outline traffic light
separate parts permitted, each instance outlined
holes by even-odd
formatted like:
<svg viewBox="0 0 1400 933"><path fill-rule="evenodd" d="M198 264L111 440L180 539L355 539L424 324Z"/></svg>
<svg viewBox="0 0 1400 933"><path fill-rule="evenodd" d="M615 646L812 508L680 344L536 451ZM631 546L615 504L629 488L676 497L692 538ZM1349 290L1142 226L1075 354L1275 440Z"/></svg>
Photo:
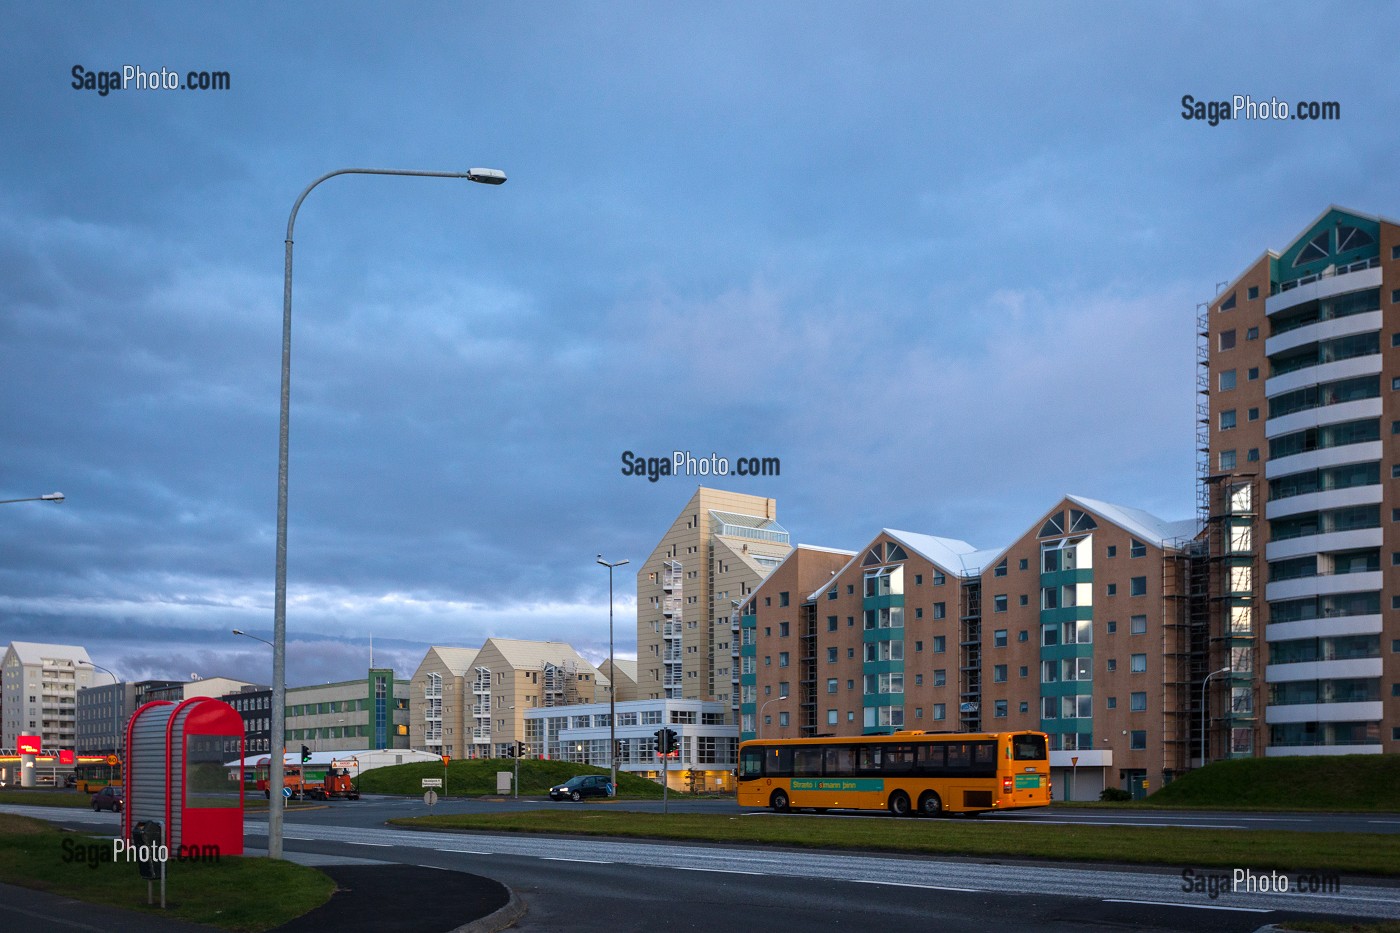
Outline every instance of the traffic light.
<svg viewBox="0 0 1400 933"><path fill-rule="evenodd" d="M522 740L516 744L516 757L521 758L525 757L527 753L526 747Z"/></svg>
<svg viewBox="0 0 1400 933"><path fill-rule="evenodd" d="M303 744L301 747L301 763L305 764L311 761L311 752L308 746Z"/></svg>
<svg viewBox="0 0 1400 933"><path fill-rule="evenodd" d="M675 754L679 752L680 747L678 735L674 730L667 728L665 730L667 742L666 747L667 754Z"/></svg>
<svg viewBox="0 0 1400 933"><path fill-rule="evenodd" d="M662 728L655 731L653 734L655 740L656 752L658 756L664 755L666 751L666 729Z"/></svg>

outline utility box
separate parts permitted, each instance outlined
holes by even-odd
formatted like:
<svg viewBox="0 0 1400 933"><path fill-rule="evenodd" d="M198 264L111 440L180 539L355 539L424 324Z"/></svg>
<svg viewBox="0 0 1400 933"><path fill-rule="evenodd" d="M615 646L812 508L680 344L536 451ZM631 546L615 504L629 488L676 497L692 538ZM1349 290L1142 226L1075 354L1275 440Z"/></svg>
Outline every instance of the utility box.
<svg viewBox="0 0 1400 933"><path fill-rule="evenodd" d="M243 775L229 776L225 761L242 759L244 728L241 716L227 702L201 696L176 704L166 700L144 704L129 720L126 736L128 755L123 813L123 835L130 839L133 825L147 820L162 825L166 845L177 858L193 857L204 859L243 854Z"/></svg>
<svg viewBox="0 0 1400 933"><path fill-rule="evenodd" d="M497 771L497 793L502 794L507 794L511 792L512 784L512 772L508 771Z"/></svg>

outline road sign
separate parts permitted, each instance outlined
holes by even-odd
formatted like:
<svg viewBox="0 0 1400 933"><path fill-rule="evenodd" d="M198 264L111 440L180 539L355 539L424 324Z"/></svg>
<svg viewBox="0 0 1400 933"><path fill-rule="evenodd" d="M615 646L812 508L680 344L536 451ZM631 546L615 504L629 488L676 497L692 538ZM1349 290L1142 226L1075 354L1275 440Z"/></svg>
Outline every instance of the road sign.
<svg viewBox="0 0 1400 933"><path fill-rule="evenodd" d="M284 786L282 793L285 799L289 799L292 797L293 793L291 786Z"/></svg>
<svg viewBox="0 0 1400 933"><path fill-rule="evenodd" d="M443 779L439 778L422 778L422 788L439 788L443 786Z"/></svg>
<svg viewBox="0 0 1400 933"><path fill-rule="evenodd" d="M437 801L438 797L437 793L431 789L424 792L424 803L430 807L434 806Z"/></svg>
<svg viewBox="0 0 1400 933"><path fill-rule="evenodd" d="M1077 766L1078 756L1072 756L1071 758L1072 766Z"/></svg>
<svg viewBox="0 0 1400 933"><path fill-rule="evenodd" d="M110 766L116 766L119 762L118 757L114 754L107 756L106 760L106 764Z"/></svg>

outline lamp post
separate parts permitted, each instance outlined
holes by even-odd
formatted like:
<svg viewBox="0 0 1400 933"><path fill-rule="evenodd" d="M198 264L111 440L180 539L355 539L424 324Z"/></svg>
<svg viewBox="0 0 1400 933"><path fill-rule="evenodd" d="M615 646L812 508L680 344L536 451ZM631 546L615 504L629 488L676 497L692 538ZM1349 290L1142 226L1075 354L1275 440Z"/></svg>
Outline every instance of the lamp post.
<svg viewBox="0 0 1400 933"><path fill-rule="evenodd" d="M0 504L8 504L21 502L40 501L47 501L57 503L63 502L65 498L64 494L60 492L54 492L36 497L20 498L5 500L0 500Z"/></svg>
<svg viewBox="0 0 1400 933"><path fill-rule="evenodd" d="M616 738L615 687L616 675L613 634L613 570L630 562L626 559L614 562L606 561L600 553L595 562L609 569L609 675L611 783L616 795L618 762Z"/></svg>
<svg viewBox="0 0 1400 933"><path fill-rule="evenodd" d="M121 740L120 719L122 708L124 704L124 690L118 689L114 696L114 737L113 754L120 758ZM95 669L103 671L113 678L114 686L120 687L120 679L110 670L89 660L88 664Z"/></svg>
<svg viewBox="0 0 1400 933"><path fill-rule="evenodd" d="M271 647L275 647L272 642L271 642L238 629L231 630L233 634L249 638L260 642Z"/></svg>
<svg viewBox="0 0 1400 933"><path fill-rule="evenodd" d="M293 245L294 223L301 204L312 190L327 179L344 174L357 174L460 178L483 184L500 185L506 181L505 173L497 169L473 168L463 172L439 172L391 169L345 168L326 173L307 186L295 201L288 219L285 246L278 481L272 691L272 744L275 752L270 757L270 787L280 786L283 779L283 751L285 743L285 634L287 522ZM283 847L283 805L281 796L272 795L268 816L268 857L281 859Z"/></svg>
<svg viewBox="0 0 1400 933"><path fill-rule="evenodd" d="M755 725L755 739L761 738L761 730L763 722L763 712L769 704L776 701L789 699L789 694L782 694L778 696L771 698L760 705L759 712Z"/></svg>
<svg viewBox="0 0 1400 933"><path fill-rule="evenodd" d="M1219 670L1212 672L1205 677L1202 683L1201 694L1201 767L1205 766L1207 762L1208 737L1207 726L1207 685L1212 678L1220 675L1230 673L1231 668L1227 666Z"/></svg>

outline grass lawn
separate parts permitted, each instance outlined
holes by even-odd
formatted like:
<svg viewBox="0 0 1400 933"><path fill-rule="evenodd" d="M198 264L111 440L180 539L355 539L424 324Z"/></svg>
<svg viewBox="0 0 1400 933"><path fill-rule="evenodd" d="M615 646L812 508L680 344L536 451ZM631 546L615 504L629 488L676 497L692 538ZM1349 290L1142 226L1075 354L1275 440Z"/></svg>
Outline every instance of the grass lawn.
<svg viewBox="0 0 1400 933"><path fill-rule="evenodd" d="M229 857L216 862L168 862L167 867L167 915L238 931L261 931L274 928L326 902L336 887L334 882L321 872L285 861L257 858ZM160 908L146 906L146 884L135 865L111 861L113 839L61 831L46 822L0 813L0 882L41 890L85 901L156 914Z"/></svg>
<svg viewBox="0 0 1400 933"><path fill-rule="evenodd" d="M395 825L433 829L463 829L613 836L968 856L990 856L1227 868L1242 866L1281 871L1326 871L1400 876L1400 835L1220 830L1166 827L1044 826L956 820L811 820L772 815L736 816L721 814L645 814L599 808L567 809L500 814L432 816L391 820Z"/></svg>
<svg viewBox="0 0 1400 933"><path fill-rule="evenodd" d="M85 808L90 806L91 795L77 792L76 790L0 789L0 804Z"/></svg>
<svg viewBox="0 0 1400 933"><path fill-rule="evenodd" d="M447 768L444 786L436 789L440 796L483 796L497 794L497 772L514 772L515 759L453 760ZM357 784L362 793L420 796L423 792L422 778L444 779L444 766L435 762L417 762L373 769L360 775ZM527 796L546 795L551 786L562 783L576 775L610 773L607 769L592 766L552 760L521 759L519 763L520 793ZM620 771L618 777L618 795L623 798L660 799L663 790L657 782Z"/></svg>
<svg viewBox="0 0 1400 933"><path fill-rule="evenodd" d="M1149 796L1148 804L1175 808L1207 808L1385 812L1400 812L1400 755L1346 755L1251 758L1221 761L1189 773Z"/></svg>

